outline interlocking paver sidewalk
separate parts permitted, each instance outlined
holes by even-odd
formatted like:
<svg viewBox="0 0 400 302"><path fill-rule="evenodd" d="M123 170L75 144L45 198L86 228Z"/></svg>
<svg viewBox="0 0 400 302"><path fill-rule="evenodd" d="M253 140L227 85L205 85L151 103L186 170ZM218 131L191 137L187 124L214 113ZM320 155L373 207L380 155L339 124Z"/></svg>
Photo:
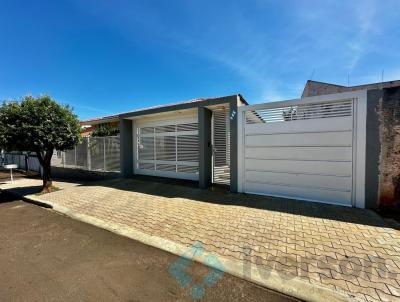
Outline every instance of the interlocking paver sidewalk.
<svg viewBox="0 0 400 302"><path fill-rule="evenodd" d="M127 179L101 182L94 185L75 186L58 183L64 190L40 196L40 199L108 222L122 224L147 234L167 239L189 247L194 241L201 241L207 251L282 273L286 278L295 277L301 278L310 283L327 286L334 290L352 293L357 298L368 301L400 301L400 232L388 227L382 219L372 211L306 202L242 194L234 194L223 192L213 192L190 187L140 180ZM35 180L18 180L20 187L33 185Z"/></svg>

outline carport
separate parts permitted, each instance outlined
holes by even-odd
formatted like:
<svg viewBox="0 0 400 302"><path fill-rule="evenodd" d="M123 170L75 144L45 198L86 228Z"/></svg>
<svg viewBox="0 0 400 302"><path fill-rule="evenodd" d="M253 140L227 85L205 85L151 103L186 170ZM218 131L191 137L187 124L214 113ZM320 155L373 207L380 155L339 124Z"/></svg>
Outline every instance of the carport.
<svg viewBox="0 0 400 302"><path fill-rule="evenodd" d="M213 183L226 185L230 186L231 191L237 191L237 121L236 116L238 107L246 103L240 95L235 95L226 97L191 100L187 102L138 110L120 115L121 145L121 169L124 176L145 175L183 179L198 181L200 187L205 188Z"/></svg>

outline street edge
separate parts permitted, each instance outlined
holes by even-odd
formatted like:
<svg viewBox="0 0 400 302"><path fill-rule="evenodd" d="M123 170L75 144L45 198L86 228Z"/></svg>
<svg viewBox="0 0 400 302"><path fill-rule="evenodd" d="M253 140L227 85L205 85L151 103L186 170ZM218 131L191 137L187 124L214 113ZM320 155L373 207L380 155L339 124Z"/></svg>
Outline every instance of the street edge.
<svg viewBox="0 0 400 302"><path fill-rule="evenodd" d="M362 301L347 293L319 285L310 283L297 277L286 280L282 280L282 276L273 270L256 268L252 266L250 270L250 274L244 274L243 269L243 263L239 261L225 258L218 254L218 260L224 265L224 272L234 276L275 291L302 300L312 302L329 301L333 302ZM48 208L50 208L59 213L80 221L90 224L117 234L140 242L176 255L185 257L185 251L187 251L188 247L160 237L149 235L129 227L115 223L110 223L85 214L82 214L65 207L46 201L31 195L21 197L24 201ZM204 257L195 256L187 258L210 267L217 269L219 268L203 261ZM267 280L260 276L270 275ZM252 276L249 279L248 275Z"/></svg>

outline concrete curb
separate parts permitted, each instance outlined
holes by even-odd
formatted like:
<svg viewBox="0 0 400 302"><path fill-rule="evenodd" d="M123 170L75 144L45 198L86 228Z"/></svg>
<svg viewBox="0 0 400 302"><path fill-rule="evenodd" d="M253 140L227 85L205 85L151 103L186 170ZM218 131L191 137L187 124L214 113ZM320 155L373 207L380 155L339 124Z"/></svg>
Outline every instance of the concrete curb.
<svg viewBox="0 0 400 302"><path fill-rule="evenodd" d="M217 254L219 261L223 264L226 273L267 288L301 300L313 302L328 301L332 302L347 301L361 301L350 294L342 291L333 290L328 287L310 283L298 277L285 278L285 276L273 270L256 268L254 264L247 268L243 268L243 262L225 258ZM152 236L128 227L115 223L110 223L85 214L80 213L48 201L41 200L36 196L29 195L22 198L28 202L52 208L55 211L77 220L93 225L117 234L174 254L178 256L183 256L188 249L188 247L157 236ZM204 257L208 254L206 253L201 256L188 257L189 259L214 268L218 270L218 266L214 266L204 261Z"/></svg>
<svg viewBox="0 0 400 302"><path fill-rule="evenodd" d="M38 200L33 197L29 195L27 196L29 197L23 196L21 195L11 189L4 189L0 188L0 192L5 192L28 203L29 203L42 207L51 209L53 208L51 204L50 206L50 203L44 202L40 200Z"/></svg>

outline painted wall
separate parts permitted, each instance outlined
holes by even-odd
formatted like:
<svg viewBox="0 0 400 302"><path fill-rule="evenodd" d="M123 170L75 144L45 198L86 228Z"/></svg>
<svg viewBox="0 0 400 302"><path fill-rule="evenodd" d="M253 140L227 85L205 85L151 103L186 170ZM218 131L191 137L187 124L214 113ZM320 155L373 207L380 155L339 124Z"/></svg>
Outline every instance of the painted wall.
<svg viewBox="0 0 400 302"><path fill-rule="evenodd" d="M119 123L120 131L120 159L121 175L124 177L130 177L133 173L133 156L134 152L133 147L133 121L128 119L123 119L121 118Z"/></svg>
<svg viewBox="0 0 400 302"><path fill-rule="evenodd" d="M212 181L211 177L212 173L212 163L211 132L211 128L212 112L208 109L204 107L199 107L198 110L199 139L199 187L204 189L209 187Z"/></svg>
<svg viewBox="0 0 400 302"><path fill-rule="evenodd" d="M377 208L378 206L379 175L379 160L381 145L380 146L379 127L379 121L377 108L382 99L382 90L379 89L367 91L367 108L366 131L366 172L365 181L366 185L365 188L366 208Z"/></svg>

